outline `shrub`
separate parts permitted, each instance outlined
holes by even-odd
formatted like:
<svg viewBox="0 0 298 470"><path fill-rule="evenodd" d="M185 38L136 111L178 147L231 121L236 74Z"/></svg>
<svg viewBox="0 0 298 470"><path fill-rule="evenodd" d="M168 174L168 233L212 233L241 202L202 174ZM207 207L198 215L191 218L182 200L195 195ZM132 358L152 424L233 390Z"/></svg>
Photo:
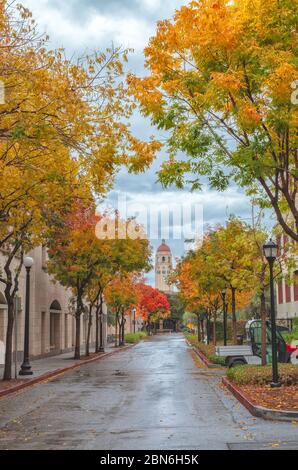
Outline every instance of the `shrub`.
<svg viewBox="0 0 298 470"><path fill-rule="evenodd" d="M125 335L125 342L130 343L128 344L138 343L139 341L147 336L147 333L145 332L137 332L135 333L129 333Z"/></svg>
<svg viewBox="0 0 298 470"><path fill-rule="evenodd" d="M298 320L296 317L293 321L293 330L290 332L283 332L282 335L287 343L291 344L292 341L298 340Z"/></svg>
<svg viewBox="0 0 298 470"><path fill-rule="evenodd" d="M194 346L201 352L205 355L210 362L221 365L225 366L225 357L219 357L215 355L215 348L213 344L208 344L210 345L204 344L206 343L199 342L196 335L189 334L185 334L185 336L190 343L190 344Z"/></svg>
<svg viewBox="0 0 298 470"><path fill-rule="evenodd" d="M240 385L246 385L250 384L259 385L266 385L271 383L272 379L272 369L271 365L264 366L254 365L242 365L231 368L227 370L227 377L232 381ZM282 385L291 385L298 384L298 366L291 364L279 364L279 379Z"/></svg>
<svg viewBox="0 0 298 470"><path fill-rule="evenodd" d="M218 364L222 366L226 366L226 358L224 357L220 357L215 355L211 355L209 356L208 357L209 361L215 364Z"/></svg>

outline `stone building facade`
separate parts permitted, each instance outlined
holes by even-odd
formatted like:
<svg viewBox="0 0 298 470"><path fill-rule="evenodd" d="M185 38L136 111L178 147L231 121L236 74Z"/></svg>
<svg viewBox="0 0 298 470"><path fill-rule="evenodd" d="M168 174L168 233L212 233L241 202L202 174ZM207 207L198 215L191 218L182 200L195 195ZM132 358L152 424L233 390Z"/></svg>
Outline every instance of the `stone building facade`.
<svg viewBox="0 0 298 470"><path fill-rule="evenodd" d="M38 247L29 254L35 261L30 273L30 353L31 357L39 357L57 354L70 351L74 348L75 340L75 319L71 307L71 292L55 281L46 273L47 251L45 247ZM24 328L25 286L25 268L22 268L19 283L19 291L16 306L17 313L16 317L14 337L14 352L17 348L18 356L21 360L23 350ZM3 351L5 347L5 341L7 320L6 303L4 293L4 285L0 285L0 364L3 363ZM86 343L87 327L88 318L87 313L81 316L81 343L82 347ZM93 321L91 337L91 344L95 342L95 318ZM104 339L107 335L106 316L105 314L104 329ZM0 266L3 266L3 258L4 254L0 254ZM106 306L104 306L104 311L106 315Z"/></svg>

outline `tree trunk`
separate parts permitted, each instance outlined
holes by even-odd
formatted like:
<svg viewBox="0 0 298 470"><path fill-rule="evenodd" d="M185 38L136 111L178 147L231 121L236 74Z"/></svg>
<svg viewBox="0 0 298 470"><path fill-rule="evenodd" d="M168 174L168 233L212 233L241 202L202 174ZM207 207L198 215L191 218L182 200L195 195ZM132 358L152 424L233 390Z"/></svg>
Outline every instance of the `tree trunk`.
<svg viewBox="0 0 298 470"><path fill-rule="evenodd" d="M81 357L81 314L83 311L83 290L82 288L78 286L77 295L77 302L75 318L76 331L75 344L75 350L74 359L80 359Z"/></svg>
<svg viewBox="0 0 298 470"><path fill-rule="evenodd" d="M125 325L126 321L124 312L122 312L122 344L120 345L124 346L125 344Z"/></svg>
<svg viewBox="0 0 298 470"><path fill-rule="evenodd" d="M213 344L215 347L217 343L216 334L217 334L216 329L216 315L214 315L213 320Z"/></svg>
<svg viewBox="0 0 298 470"><path fill-rule="evenodd" d="M115 347L119 346L118 345L117 341L118 337L117 339L118 331L118 312L116 312L115 319Z"/></svg>
<svg viewBox="0 0 298 470"><path fill-rule="evenodd" d="M87 333L86 344L86 356L89 356L90 354L90 338L91 334L92 320L92 305L89 306L88 325Z"/></svg>
<svg viewBox="0 0 298 470"><path fill-rule="evenodd" d="M80 359L81 357L80 346L81 334L81 312L79 311L76 312L75 321L76 328L75 345L75 350L74 359Z"/></svg>
<svg viewBox="0 0 298 470"><path fill-rule="evenodd" d="M200 322L201 334L201 339L204 343L205 338L204 329L204 322L201 318Z"/></svg>
<svg viewBox="0 0 298 470"><path fill-rule="evenodd" d="M118 337L118 343L119 347L121 346L122 330L121 315L122 314L119 314L118 321L119 330Z"/></svg>
<svg viewBox="0 0 298 470"><path fill-rule="evenodd" d="M5 363L3 376L3 380L11 380L12 376L11 377L12 359L12 350L13 336L14 314L14 308L13 299L9 299L7 306L8 311L7 312L8 317L8 321L6 333L6 340L5 359Z"/></svg>
<svg viewBox="0 0 298 470"><path fill-rule="evenodd" d="M233 341L235 345L237 342L237 328L236 309L236 289L232 287L231 289L232 297L231 301L232 307L232 319L233 337Z"/></svg>
<svg viewBox="0 0 298 470"><path fill-rule="evenodd" d="M262 328L261 335L262 349L261 353L262 363L263 367L267 363L266 352L267 333L266 322L266 307L265 294L263 290L260 296L261 306L260 311L261 309L261 330Z"/></svg>
<svg viewBox="0 0 298 470"><path fill-rule="evenodd" d="M104 352L105 343L103 335L104 335L104 326L103 305L103 296L101 293L100 298L99 310L100 320L99 324L100 332L100 339L99 350L102 352Z"/></svg>
<svg viewBox="0 0 298 470"><path fill-rule="evenodd" d="M6 334L5 361L3 377L4 380L11 380L12 354L13 335L14 317L15 313L14 308L14 300L18 290L19 280L19 276L22 268L23 262L23 253L21 252L18 266L14 273L13 277L10 268L11 263L15 256L20 246L17 242L12 251L5 264L4 269L6 276L5 291L4 291L7 304L7 312L8 320Z"/></svg>
<svg viewBox="0 0 298 470"><path fill-rule="evenodd" d="M96 328L95 337L96 335L95 342L95 352L99 352L99 307L97 304L96 309Z"/></svg>
<svg viewBox="0 0 298 470"><path fill-rule="evenodd" d="M206 327L207 341L208 346L210 342L210 334L209 319L209 314L207 314L206 323Z"/></svg>
<svg viewBox="0 0 298 470"><path fill-rule="evenodd" d="M122 311L121 312L119 316L119 346L123 346L124 344L124 315Z"/></svg>
<svg viewBox="0 0 298 470"><path fill-rule="evenodd" d="M198 342L201 342L201 338L200 325L200 318L201 317L197 316L197 338Z"/></svg>

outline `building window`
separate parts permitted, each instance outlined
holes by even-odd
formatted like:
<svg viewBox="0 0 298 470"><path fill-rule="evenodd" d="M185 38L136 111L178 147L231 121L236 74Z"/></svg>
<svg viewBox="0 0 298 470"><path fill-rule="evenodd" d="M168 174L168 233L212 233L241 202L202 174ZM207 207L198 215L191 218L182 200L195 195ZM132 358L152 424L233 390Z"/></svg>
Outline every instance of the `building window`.
<svg viewBox="0 0 298 470"><path fill-rule="evenodd" d="M298 301L298 271L295 271L294 274L294 301Z"/></svg>
<svg viewBox="0 0 298 470"><path fill-rule="evenodd" d="M163 255L162 260L162 262L165 262L165 257Z"/></svg>
<svg viewBox="0 0 298 470"><path fill-rule="evenodd" d="M281 304L283 303L283 282L281 279L278 284L278 303Z"/></svg>

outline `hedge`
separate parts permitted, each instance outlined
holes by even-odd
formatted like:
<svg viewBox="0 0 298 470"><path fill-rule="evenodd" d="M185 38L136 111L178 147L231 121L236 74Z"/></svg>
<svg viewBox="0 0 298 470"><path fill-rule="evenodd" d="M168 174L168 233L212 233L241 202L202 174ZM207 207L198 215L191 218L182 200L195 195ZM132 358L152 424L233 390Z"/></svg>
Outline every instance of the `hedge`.
<svg viewBox="0 0 298 470"><path fill-rule="evenodd" d="M298 318L294 318L296 319L293 319L293 330L290 332L283 332L282 335L286 341L287 341L290 345L292 341L294 341L298 340Z"/></svg>
<svg viewBox="0 0 298 470"><path fill-rule="evenodd" d="M137 332L135 333L129 333L125 335L125 342L128 343L135 343L139 342L139 341L147 336L147 333L145 332Z"/></svg>
<svg viewBox="0 0 298 470"><path fill-rule="evenodd" d="M272 383L272 369L271 365L264 366L258 365L240 365L227 370L227 376L231 381L236 383L240 385L246 385L250 384L259 385L266 385ZM279 364L279 379L282 385L293 385L298 384L298 365L288 364Z"/></svg>

